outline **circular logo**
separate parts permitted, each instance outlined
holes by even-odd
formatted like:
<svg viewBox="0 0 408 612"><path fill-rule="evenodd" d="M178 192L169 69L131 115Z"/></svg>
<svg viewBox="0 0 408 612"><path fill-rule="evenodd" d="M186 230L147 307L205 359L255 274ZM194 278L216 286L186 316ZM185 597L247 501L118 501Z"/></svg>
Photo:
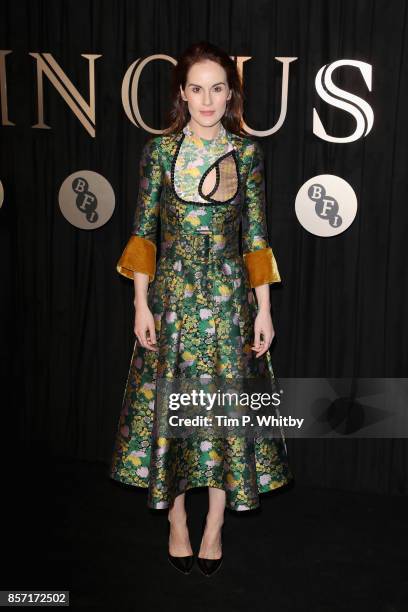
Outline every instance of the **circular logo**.
<svg viewBox="0 0 408 612"><path fill-rule="evenodd" d="M115 197L114 192L110 184L104 177L97 173L89 170L82 170L74 173L67 177L62 184L59 191L58 197L60 209L65 218L73 225L82 229L96 229L103 225L109 220L113 213L115 205Z"/></svg>
<svg viewBox="0 0 408 612"><path fill-rule="evenodd" d="M0 209L3 203L4 197L4 191L3 186L1 180L0 181Z"/></svg>
<svg viewBox="0 0 408 612"><path fill-rule="evenodd" d="M353 189L347 181L335 175L324 174L315 176L303 184L297 194L295 202L295 210L298 220L305 229L316 236L329 237L343 233L353 222L357 212L357 198Z"/></svg>

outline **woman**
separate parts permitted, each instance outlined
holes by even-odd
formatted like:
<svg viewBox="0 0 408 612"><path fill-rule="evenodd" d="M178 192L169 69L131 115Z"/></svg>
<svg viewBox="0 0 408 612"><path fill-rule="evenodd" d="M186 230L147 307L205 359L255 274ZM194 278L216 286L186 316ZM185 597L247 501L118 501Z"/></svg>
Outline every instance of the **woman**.
<svg viewBox="0 0 408 612"><path fill-rule="evenodd" d="M250 438L233 435L221 437L199 431L185 438L157 436L157 382L216 375L229 379L265 373L274 379L269 351L274 334L270 310L269 285L281 280L267 234L262 149L242 131L242 85L236 66L227 54L213 45L205 42L190 46L181 56L173 72L173 104L170 113L170 126L163 135L149 139L141 156L139 191L132 234L117 265L117 271L135 282L135 343L118 428L110 475L114 480L148 489L148 508L169 508L169 560L179 570L189 573L194 558L189 538L184 492L194 487L208 486L209 506L197 561L202 572L209 576L219 567L223 558L221 534L225 507L239 512L259 507L259 494L284 485L292 478L283 434L277 438ZM160 256L156 265L156 253L159 248Z"/></svg>

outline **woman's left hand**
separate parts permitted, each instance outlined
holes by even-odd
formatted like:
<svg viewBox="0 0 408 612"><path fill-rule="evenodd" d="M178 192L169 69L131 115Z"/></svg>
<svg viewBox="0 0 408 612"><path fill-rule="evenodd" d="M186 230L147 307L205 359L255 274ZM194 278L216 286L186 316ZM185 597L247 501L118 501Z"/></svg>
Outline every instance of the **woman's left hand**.
<svg viewBox="0 0 408 612"><path fill-rule="evenodd" d="M252 347L252 350L256 351L256 358L258 358L266 352L269 348L275 335L271 315L269 309L260 309L255 319L254 326L254 343Z"/></svg>

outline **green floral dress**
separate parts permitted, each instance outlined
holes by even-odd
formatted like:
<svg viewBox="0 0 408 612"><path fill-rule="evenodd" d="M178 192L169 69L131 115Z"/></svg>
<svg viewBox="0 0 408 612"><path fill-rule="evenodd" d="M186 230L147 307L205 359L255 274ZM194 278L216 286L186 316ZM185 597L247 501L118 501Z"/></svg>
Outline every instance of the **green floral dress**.
<svg viewBox="0 0 408 612"><path fill-rule="evenodd" d="M147 507L158 509L169 507L176 496L194 487L213 487L226 490L226 508L237 511L250 510L259 506L259 494L281 487L292 479L283 432L279 438L251 438L235 436L193 435L185 438L161 437L154 433L157 378L213 376L229 377L263 375L274 377L269 351L257 360L252 349L254 321L257 313L255 286L280 280L276 262L268 243L264 195L263 154L258 142L231 133L222 126L216 139L206 140L195 135L187 124L182 131L149 139L141 155L139 192L131 238L117 266L119 272L131 280L135 270L149 274L148 305L154 317L158 352L146 350L135 341L119 419L109 474L116 481L148 489ZM259 276L260 263L267 272L266 276ZM157 267L155 261L156 249L160 249Z"/></svg>

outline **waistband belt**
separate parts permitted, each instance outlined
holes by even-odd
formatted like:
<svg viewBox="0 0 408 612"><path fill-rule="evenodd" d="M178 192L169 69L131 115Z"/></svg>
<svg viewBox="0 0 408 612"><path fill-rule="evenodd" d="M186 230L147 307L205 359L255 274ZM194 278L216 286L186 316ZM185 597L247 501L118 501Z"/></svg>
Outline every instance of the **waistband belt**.
<svg viewBox="0 0 408 612"><path fill-rule="evenodd" d="M179 256L187 255L192 256L191 259L198 258L207 258L213 256L223 258L221 257L235 256L240 254L239 233L229 231L227 233L217 230L198 230L186 231L180 230L172 231L164 228L162 245L166 252L171 252Z"/></svg>

